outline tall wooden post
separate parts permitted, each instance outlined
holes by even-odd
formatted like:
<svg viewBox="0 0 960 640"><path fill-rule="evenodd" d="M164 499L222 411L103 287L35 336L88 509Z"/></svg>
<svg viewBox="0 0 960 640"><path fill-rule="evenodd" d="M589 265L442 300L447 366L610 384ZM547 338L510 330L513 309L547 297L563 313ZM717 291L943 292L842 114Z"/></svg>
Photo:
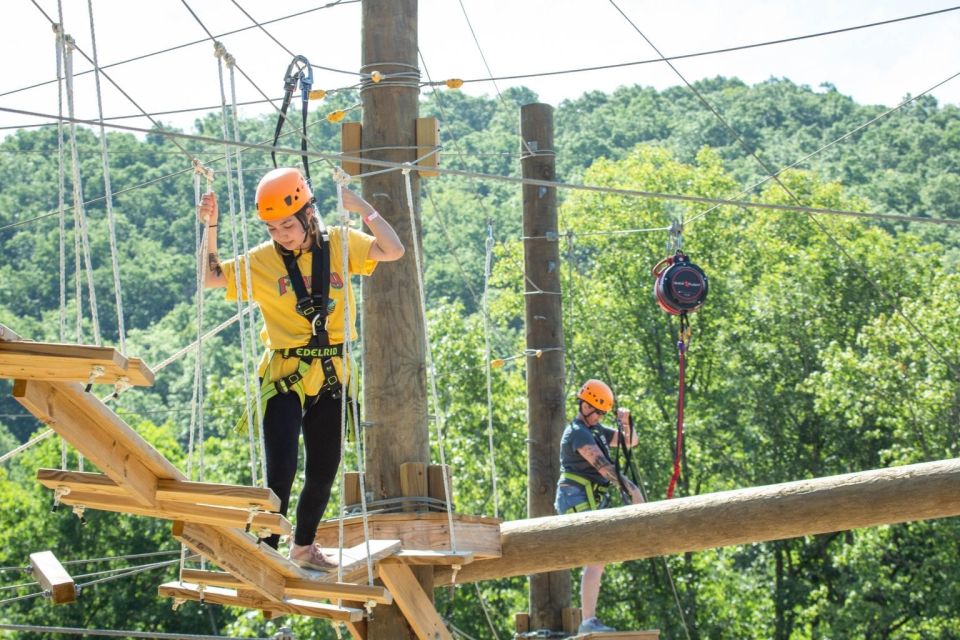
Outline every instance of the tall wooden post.
<svg viewBox="0 0 960 640"><path fill-rule="evenodd" d="M564 362L556 197L556 188L523 185L523 228L524 236L526 348L534 350L545 349L539 357L528 356L526 362L528 406L528 517L552 516L555 487L559 473L559 442L565 423ZM546 104L530 104L521 107L522 165L522 177L550 181L555 180L555 159L553 143L553 108ZM570 575L568 570L530 576L530 630L548 629L560 631L562 627L561 609L570 606Z"/></svg>
<svg viewBox="0 0 960 640"><path fill-rule="evenodd" d="M367 476L365 487L373 499L401 497L400 465L409 462L429 462L428 420L423 322L416 285L418 278L412 243L421 241L413 236L403 175L400 170L363 178L362 195L393 225L408 252L400 261L382 265L363 283L364 357L364 408ZM361 93L363 111L362 138L364 158L412 163L415 157L419 89L414 72L418 71L417 0L362 0L362 71L369 74L377 70L383 78L379 83L365 81ZM380 606L368 625L368 640L414 638L396 606ZM419 230L419 177L411 172L414 209ZM432 570L416 572L428 595L432 595Z"/></svg>

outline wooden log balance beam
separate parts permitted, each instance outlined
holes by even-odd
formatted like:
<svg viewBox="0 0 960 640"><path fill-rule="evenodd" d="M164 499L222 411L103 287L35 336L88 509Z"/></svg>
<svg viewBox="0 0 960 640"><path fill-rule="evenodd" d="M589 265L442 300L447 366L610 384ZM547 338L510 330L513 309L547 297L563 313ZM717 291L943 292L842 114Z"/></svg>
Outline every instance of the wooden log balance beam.
<svg viewBox="0 0 960 640"><path fill-rule="evenodd" d="M676 554L726 546L755 543L859 528L960 515L960 458L674 499L590 512L506 522L501 525L502 557L478 560L462 567L456 575L457 584L575 568L589 564L617 562ZM451 585L452 571L439 568L435 569L435 585ZM610 544L583 545L585 539L604 540Z"/></svg>

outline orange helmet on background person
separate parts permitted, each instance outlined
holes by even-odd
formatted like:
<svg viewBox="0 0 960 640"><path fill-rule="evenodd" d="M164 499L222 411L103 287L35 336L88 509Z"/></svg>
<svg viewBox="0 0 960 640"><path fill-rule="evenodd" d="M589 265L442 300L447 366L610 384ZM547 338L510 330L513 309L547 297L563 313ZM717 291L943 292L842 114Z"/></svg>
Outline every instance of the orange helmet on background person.
<svg viewBox="0 0 960 640"><path fill-rule="evenodd" d="M594 379L590 379L584 383L577 394L577 398L587 403L594 408L604 412L608 412L612 410L614 400L613 393L609 386L600 380Z"/></svg>
<svg viewBox="0 0 960 640"><path fill-rule="evenodd" d="M279 220L290 216L298 212L313 201L313 195L303 176L299 170L292 168L277 168L267 173L261 179L256 189L255 202L258 215L261 220L266 222Z"/></svg>

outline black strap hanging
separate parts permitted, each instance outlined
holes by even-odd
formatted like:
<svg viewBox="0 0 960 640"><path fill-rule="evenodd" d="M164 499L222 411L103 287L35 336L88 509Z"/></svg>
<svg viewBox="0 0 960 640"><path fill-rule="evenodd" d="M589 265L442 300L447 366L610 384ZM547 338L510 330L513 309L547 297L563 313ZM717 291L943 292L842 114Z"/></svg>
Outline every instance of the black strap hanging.
<svg viewBox="0 0 960 640"><path fill-rule="evenodd" d="M302 112L301 146L304 174L308 185L311 185L308 156L306 155L307 145L307 124L309 95L312 89L313 77L312 66L304 55L296 55L289 64L284 77L284 95L275 131L271 156L274 167L277 167L276 154L276 146L286 118L287 111L291 101L293 92L299 84L301 90Z"/></svg>
<svg viewBox="0 0 960 640"><path fill-rule="evenodd" d="M310 344L321 345L329 344L325 325L328 303L330 274L328 237L318 238L313 250L311 274L311 293L308 293L297 262L297 256L292 252L284 252L282 256L294 291L297 297L296 310L310 321L313 337Z"/></svg>

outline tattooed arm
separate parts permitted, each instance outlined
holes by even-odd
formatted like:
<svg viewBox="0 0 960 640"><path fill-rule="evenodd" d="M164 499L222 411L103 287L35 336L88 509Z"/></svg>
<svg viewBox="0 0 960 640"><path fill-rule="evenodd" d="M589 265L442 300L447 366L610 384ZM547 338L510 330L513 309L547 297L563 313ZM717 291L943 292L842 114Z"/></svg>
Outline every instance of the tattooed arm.
<svg viewBox="0 0 960 640"><path fill-rule="evenodd" d="M628 492L634 505L644 502L638 487L628 479L618 474L614 466L601 450L596 444L587 444L577 449L577 452L595 468L606 479L610 482L612 486L622 489Z"/></svg>
<svg viewBox="0 0 960 640"><path fill-rule="evenodd" d="M200 221L206 224L207 243L206 255L201 257L203 265L203 281L205 286L209 288L225 287L227 283L221 265L217 251L218 212L216 197L212 191L203 195L197 214Z"/></svg>

